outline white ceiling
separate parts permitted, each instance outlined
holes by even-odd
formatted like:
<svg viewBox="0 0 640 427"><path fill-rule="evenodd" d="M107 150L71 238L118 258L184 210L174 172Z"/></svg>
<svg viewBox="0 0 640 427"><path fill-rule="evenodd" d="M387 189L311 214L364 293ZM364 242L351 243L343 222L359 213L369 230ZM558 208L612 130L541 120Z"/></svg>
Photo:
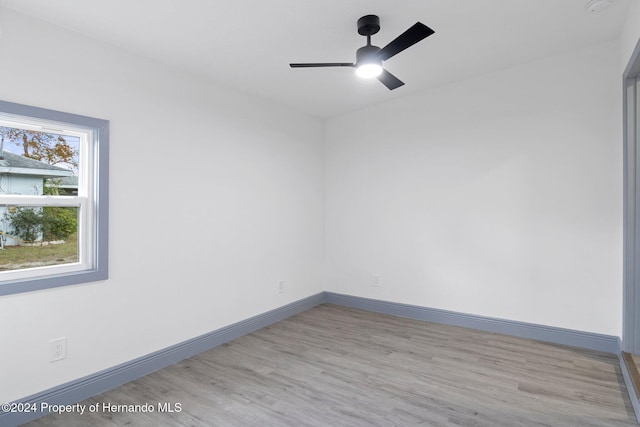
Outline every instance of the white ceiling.
<svg viewBox="0 0 640 427"><path fill-rule="evenodd" d="M118 46L129 51L205 76L215 82L251 94L278 102L319 117L328 117L459 80L522 64L536 59L619 38L629 5L629 0L615 0L610 8L599 14L588 13L585 0L225 0L0 0L3 6ZM289 69L288 62L354 62L356 49L365 44L365 38L357 34L356 20L365 14L378 14L382 29L373 38L373 44L382 47L418 20L435 30L435 34L385 62L385 67L407 84L391 92L378 82L358 79L351 68Z"/></svg>

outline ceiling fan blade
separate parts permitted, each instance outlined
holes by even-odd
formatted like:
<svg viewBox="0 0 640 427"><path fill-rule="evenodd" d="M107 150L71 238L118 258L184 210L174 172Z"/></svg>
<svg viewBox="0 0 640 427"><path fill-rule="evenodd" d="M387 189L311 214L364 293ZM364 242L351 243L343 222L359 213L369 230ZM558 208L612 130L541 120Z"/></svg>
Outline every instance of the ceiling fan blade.
<svg viewBox="0 0 640 427"><path fill-rule="evenodd" d="M418 22L403 33L380 50L376 57L384 61L388 59L408 48L434 33L432 29L425 25L419 22Z"/></svg>
<svg viewBox="0 0 640 427"><path fill-rule="evenodd" d="M404 83L388 71L383 69L382 73L376 78L381 82L390 90L392 90L404 85Z"/></svg>
<svg viewBox="0 0 640 427"><path fill-rule="evenodd" d="M352 67L356 64L350 63L290 63L290 67L293 68L304 68L325 67Z"/></svg>

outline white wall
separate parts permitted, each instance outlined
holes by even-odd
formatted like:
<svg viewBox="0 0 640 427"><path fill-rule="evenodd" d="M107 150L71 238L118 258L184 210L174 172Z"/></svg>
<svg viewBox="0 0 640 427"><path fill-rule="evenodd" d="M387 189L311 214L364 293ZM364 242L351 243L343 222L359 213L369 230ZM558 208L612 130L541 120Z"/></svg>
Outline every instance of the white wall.
<svg viewBox="0 0 640 427"><path fill-rule="evenodd" d="M0 307L0 402L17 399L126 361L322 291L324 160L323 146L324 124L320 121L260 100L224 90L188 75L7 10L2 10L0 49L0 99L111 120L110 187L110 279L104 282L1 297ZM68 358L54 363L48 362L49 340L62 336L68 337ZM286 280L286 293L278 294L278 280Z"/></svg>
<svg viewBox="0 0 640 427"><path fill-rule="evenodd" d="M448 310L619 336L621 332L622 258L622 201L621 86L619 70L619 46L616 41L468 80L331 119L327 126L326 272L329 291ZM379 275L381 287L372 287L373 275Z"/></svg>

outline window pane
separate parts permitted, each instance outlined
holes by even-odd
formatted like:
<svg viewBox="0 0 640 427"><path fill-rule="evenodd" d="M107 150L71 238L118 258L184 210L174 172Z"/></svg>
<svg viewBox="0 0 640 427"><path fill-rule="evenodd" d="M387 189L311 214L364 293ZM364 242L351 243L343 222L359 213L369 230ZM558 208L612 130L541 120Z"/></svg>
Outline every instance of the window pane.
<svg viewBox="0 0 640 427"><path fill-rule="evenodd" d="M0 271L9 271L37 267L75 263L79 262L78 247L78 207L22 206L0 206Z"/></svg>
<svg viewBox="0 0 640 427"><path fill-rule="evenodd" d="M8 122L0 120L0 194L47 195L78 195L78 177L80 153L80 138L72 133L61 130L36 130L28 124L21 126L16 123L9 127Z"/></svg>

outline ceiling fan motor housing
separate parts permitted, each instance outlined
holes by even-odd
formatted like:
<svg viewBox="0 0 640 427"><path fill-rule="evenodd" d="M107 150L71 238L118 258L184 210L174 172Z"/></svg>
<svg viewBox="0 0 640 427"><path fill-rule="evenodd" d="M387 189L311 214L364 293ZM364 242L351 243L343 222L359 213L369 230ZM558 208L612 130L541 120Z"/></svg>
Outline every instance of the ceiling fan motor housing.
<svg viewBox="0 0 640 427"><path fill-rule="evenodd" d="M371 45L367 45L358 49L356 53L356 65L366 63L375 63L381 65L383 60L378 59L376 55L381 49L380 47Z"/></svg>

